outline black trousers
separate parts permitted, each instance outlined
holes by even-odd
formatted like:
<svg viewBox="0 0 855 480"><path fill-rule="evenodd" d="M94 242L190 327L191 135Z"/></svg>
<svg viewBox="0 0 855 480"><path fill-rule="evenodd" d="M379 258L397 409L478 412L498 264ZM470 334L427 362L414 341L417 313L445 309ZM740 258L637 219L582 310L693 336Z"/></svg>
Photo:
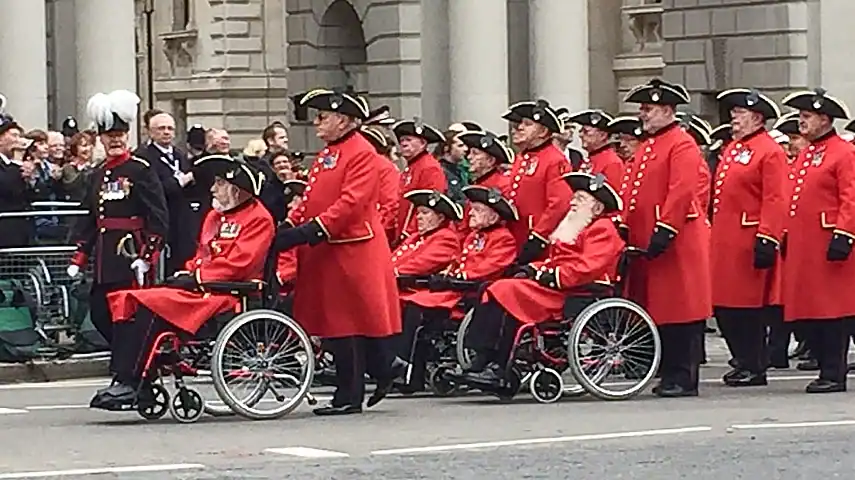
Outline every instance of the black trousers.
<svg viewBox="0 0 855 480"><path fill-rule="evenodd" d="M325 339L324 343L334 357L336 373L336 389L333 396L332 405L337 407L346 405L361 406L364 400L365 392L365 374L369 373L378 383L391 381L393 375L391 367L394 356L390 348L391 337L373 338L357 336Z"/></svg>
<svg viewBox="0 0 855 480"><path fill-rule="evenodd" d="M465 346L475 351L479 358L483 358L487 362L496 363L506 369L513 351L517 332L523 324L514 318L497 302L490 297L487 302L481 303L475 309L473 318L464 342Z"/></svg>
<svg viewBox="0 0 855 480"><path fill-rule="evenodd" d="M700 320L689 323L662 325L658 327L662 349L660 368L662 385L677 385L689 390L697 389L699 384L699 374L702 342L704 341L705 327L705 320Z"/></svg>
<svg viewBox="0 0 855 480"><path fill-rule="evenodd" d="M769 356L769 360L772 365L789 365L789 347L791 335L795 333L791 323L784 323L783 308L779 306L769 307L767 317L768 332L767 343Z"/></svg>
<svg viewBox="0 0 855 480"><path fill-rule="evenodd" d="M142 375L145 363L152 348L155 338L161 333L170 330L170 326L164 321L158 318L149 310L144 307L140 307L132 320L115 324L113 328L113 342L111 346L111 363L110 367L117 380L128 385L137 385Z"/></svg>
<svg viewBox="0 0 855 480"><path fill-rule="evenodd" d="M419 342L419 332L429 328L442 329L444 324L450 317L450 310L440 308L426 308L410 303L405 303L402 312L402 332L396 338L394 351L396 356L412 364L412 375L409 383L416 386L424 385L428 351L427 350L428 345L423 342Z"/></svg>
<svg viewBox="0 0 855 480"><path fill-rule="evenodd" d="M732 356L737 362L739 368L754 373L764 373L769 363L769 352L767 340L767 328L775 316L775 312L781 311L779 307L739 308L723 307L715 307L714 312L718 325L727 344Z"/></svg>
<svg viewBox="0 0 855 480"><path fill-rule="evenodd" d="M112 344L112 332L113 326L112 317L107 300L107 295L112 292L120 290L132 288L132 282L125 283L106 283L104 284L94 283L91 288L90 293L90 315L93 325L108 344Z"/></svg>
<svg viewBox="0 0 855 480"><path fill-rule="evenodd" d="M799 327L811 352L818 362L820 369L819 379L826 380L842 383L846 383L848 346L850 339L849 327L855 317L846 317L835 319L806 319L798 321Z"/></svg>

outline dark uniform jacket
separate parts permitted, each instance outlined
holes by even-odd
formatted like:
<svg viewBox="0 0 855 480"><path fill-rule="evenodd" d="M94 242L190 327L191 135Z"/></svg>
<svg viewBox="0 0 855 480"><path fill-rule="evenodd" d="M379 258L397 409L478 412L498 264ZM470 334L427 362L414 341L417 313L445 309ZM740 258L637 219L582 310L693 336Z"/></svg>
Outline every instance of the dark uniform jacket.
<svg viewBox="0 0 855 480"><path fill-rule="evenodd" d="M151 273L157 269L154 263L168 232L168 218L166 202L161 183L148 162L137 157L132 157L129 152L122 156L108 159L92 174L84 206L89 209L89 214L81 219L76 226L73 236L77 243L77 250L71 262L84 269L91 254L94 258L94 281L99 284L132 284L136 277L130 267L134 259L123 255L120 248L124 245L127 250L133 249L142 260L152 263Z"/></svg>
<svg viewBox="0 0 855 480"><path fill-rule="evenodd" d="M444 172L447 182L447 195L454 201L459 204L465 203L465 198L462 191L469 183L468 174L463 163L453 163L441 158L440 163Z"/></svg>
<svg viewBox="0 0 855 480"><path fill-rule="evenodd" d="M28 210L32 192L28 187L27 182L23 179L20 166L0 156L0 212L15 212ZM0 248L19 247L28 246L32 232L32 219L24 217L16 218L0 218Z"/></svg>

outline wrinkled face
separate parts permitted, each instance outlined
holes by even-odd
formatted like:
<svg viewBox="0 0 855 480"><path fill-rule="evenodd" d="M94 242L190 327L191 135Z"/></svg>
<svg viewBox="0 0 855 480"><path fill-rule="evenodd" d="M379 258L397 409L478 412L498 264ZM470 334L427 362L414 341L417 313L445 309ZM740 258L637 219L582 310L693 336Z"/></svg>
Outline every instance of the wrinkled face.
<svg viewBox="0 0 855 480"><path fill-rule="evenodd" d="M486 174L495 168L497 163L495 158L479 148L471 148L468 155L469 163L469 170L473 177L478 178Z"/></svg>
<svg viewBox="0 0 855 480"><path fill-rule="evenodd" d="M228 155L231 147L229 134L226 130L218 129L212 129L209 134L207 149L212 153Z"/></svg>
<svg viewBox="0 0 855 480"><path fill-rule="evenodd" d="M416 209L416 216L419 233L426 233L434 230L440 226L445 219L445 216L427 207L419 206Z"/></svg>
<svg viewBox="0 0 855 480"><path fill-rule="evenodd" d="M764 120L762 115L758 113L742 107L735 107L730 110L732 133L734 139L740 139L756 131L763 126Z"/></svg>
<svg viewBox="0 0 855 480"><path fill-rule="evenodd" d="M460 140L458 136L456 136L452 139L449 150L449 155L451 159L456 162L463 160L466 156L468 152L468 147Z"/></svg>
<svg viewBox="0 0 855 480"><path fill-rule="evenodd" d="M427 149L427 143L423 138L412 136L402 136L399 140L399 150L402 156L407 160L412 160Z"/></svg>
<svg viewBox="0 0 855 480"><path fill-rule="evenodd" d="M618 137L619 142L618 143L617 154L625 161L632 158L640 142L635 136L627 134L620 134Z"/></svg>
<svg viewBox="0 0 855 480"><path fill-rule="evenodd" d="M237 202L239 194L239 188L223 179L220 177L216 177L215 181L210 190L212 194L212 205L214 209L221 212L233 208Z"/></svg>
<svg viewBox="0 0 855 480"><path fill-rule="evenodd" d="M274 130L274 136L269 139L270 146L275 146L279 147L284 150L288 150L288 140L289 140L287 132L284 128L276 127Z"/></svg>
<svg viewBox="0 0 855 480"><path fill-rule="evenodd" d="M104 147L106 155L109 157L115 157L124 154L128 149L128 139L129 137L128 132L123 132L113 131L101 134L100 135L100 140Z"/></svg>
<svg viewBox="0 0 855 480"><path fill-rule="evenodd" d="M586 191L579 190L573 193L571 200L571 207L570 212L573 213L588 214L595 215L601 213L603 209L603 205L592 195Z"/></svg>
<svg viewBox="0 0 855 480"><path fill-rule="evenodd" d="M580 130L580 139L584 149L589 152L601 148L608 141L609 135L608 133L598 128L586 125L583 125Z"/></svg>
<svg viewBox="0 0 855 480"><path fill-rule="evenodd" d="M674 108L666 105L650 104L641 104L639 108L638 118L642 121L644 131L652 133L666 126L674 121Z"/></svg>
<svg viewBox="0 0 855 480"><path fill-rule="evenodd" d="M513 144L520 148L525 149L536 145L546 139L551 137L551 134L545 126L530 119L524 118L519 123L511 122L511 136Z"/></svg>
<svg viewBox="0 0 855 480"><path fill-rule="evenodd" d="M11 157L14 149L15 149L19 146L21 138L21 133L19 129L11 128L0 135L0 153L3 153L6 157Z"/></svg>
<svg viewBox="0 0 855 480"><path fill-rule="evenodd" d="M809 140L817 138L828 131L831 127L831 119L825 115L810 111L800 111L799 118L799 131L801 135Z"/></svg>
<svg viewBox="0 0 855 480"><path fill-rule="evenodd" d="M66 139L60 132L49 132L47 145L48 149L48 156L54 159L60 159L64 158L66 151Z"/></svg>
<svg viewBox="0 0 855 480"><path fill-rule="evenodd" d="M162 146L167 146L172 144L175 136L175 122L172 116L166 113L161 113L151 118L148 127L149 135L152 141Z"/></svg>
<svg viewBox="0 0 855 480"><path fill-rule="evenodd" d="M469 227L475 230L481 230L489 227L495 224L501 220L497 212L489 206L479 202L472 202L470 206Z"/></svg>
<svg viewBox="0 0 855 480"><path fill-rule="evenodd" d="M788 151L788 155L793 158L797 157L800 151L808 146L811 143L808 139L801 135L795 134L790 134L789 137L789 145L785 146Z"/></svg>
<svg viewBox="0 0 855 480"><path fill-rule="evenodd" d="M348 130L352 122L350 118L340 113L332 112L318 111L314 120L314 124L316 131L316 136L326 143L332 142L342 137Z"/></svg>

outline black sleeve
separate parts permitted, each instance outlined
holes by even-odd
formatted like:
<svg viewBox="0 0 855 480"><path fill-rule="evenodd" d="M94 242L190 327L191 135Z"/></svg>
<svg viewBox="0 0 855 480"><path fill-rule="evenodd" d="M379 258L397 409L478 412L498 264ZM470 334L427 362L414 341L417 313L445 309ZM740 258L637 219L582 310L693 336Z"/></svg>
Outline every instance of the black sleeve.
<svg viewBox="0 0 855 480"><path fill-rule="evenodd" d="M168 230L168 215L167 206L162 184L150 166L141 164L133 190L142 204L146 224L145 233L145 243L139 257L146 261L151 261L154 254L162 249Z"/></svg>
<svg viewBox="0 0 855 480"><path fill-rule="evenodd" d="M281 222L286 218L287 212L287 206L285 197L284 186L273 170L272 166L266 161L262 160L253 163L264 173L265 179L259 199L274 219L277 224Z"/></svg>
<svg viewBox="0 0 855 480"><path fill-rule="evenodd" d="M92 174L86 177L85 195L82 204L82 208L86 208L90 211L84 216L79 217L74 223L72 231L72 238L78 247L72 259L72 263L81 267L85 266L94 246L98 234L96 218L98 214L97 209L99 191L103 176L103 170L99 169Z"/></svg>

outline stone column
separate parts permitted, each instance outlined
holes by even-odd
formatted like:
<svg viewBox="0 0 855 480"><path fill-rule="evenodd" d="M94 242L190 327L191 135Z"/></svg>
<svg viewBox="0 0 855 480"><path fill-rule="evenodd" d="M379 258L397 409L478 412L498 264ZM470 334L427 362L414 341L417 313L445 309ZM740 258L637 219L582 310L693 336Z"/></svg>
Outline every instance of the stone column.
<svg viewBox="0 0 855 480"><path fill-rule="evenodd" d="M78 120L87 126L91 120L86 115L86 104L91 96L98 92L107 93L114 90L122 89L137 92L136 68L135 13L133 0L75 0L77 60L77 80ZM136 138L136 128L132 127L131 138L133 143Z"/></svg>
<svg viewBox="0 0 855 480"><path fill-rule="evenodd" d="M26 130L37 128L45 130L48 126L47 82L48 74L45 0L4 0L0 9L4 20L0 29L0 50L4 55L3 66L0 70L0 92L9 99L7 109Z"/></svg>
<svg viewBox="0 0 855 480"><path fill-rule="evenodd" d="M530 2L529 23L531 47L531 84L533 99L545 98L555 107L567 107L571 112L589 108L589 65L588 0L538 0Z"/></svg>
<svg viewBox="0 0 855 480"><path fill-rule="evenodd" d="M501 133L507 129L506 122L500 118L508 106L508 66L507 1L485 2L481 0L453 0L449 2L450 106L452 122L467 121L479 122L485 128ZM422 48L431 48L428 44ZM489 3L489 9L484 5Z"/></svg>

